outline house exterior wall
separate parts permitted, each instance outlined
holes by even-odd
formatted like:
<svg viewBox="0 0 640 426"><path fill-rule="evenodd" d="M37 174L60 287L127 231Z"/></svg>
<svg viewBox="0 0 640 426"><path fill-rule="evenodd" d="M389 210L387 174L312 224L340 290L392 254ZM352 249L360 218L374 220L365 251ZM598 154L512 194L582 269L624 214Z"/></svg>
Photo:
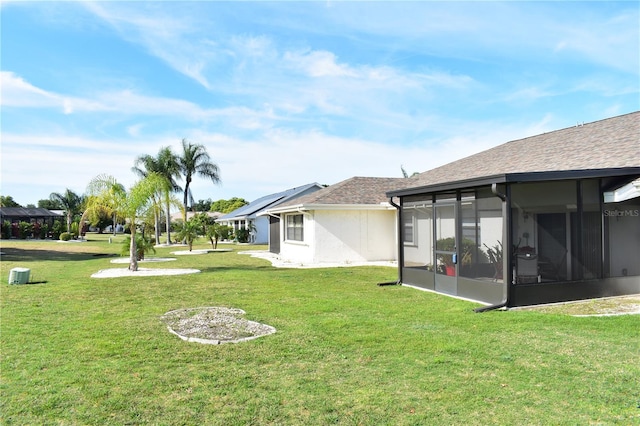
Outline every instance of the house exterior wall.
<svg viewBox="0 0 640 426"><path fill-rule="evenodd" d="M267 244L269 236L269 222L268 217L260 216L262 217L257 217L253 219L253 223L256 229L253 235L255 237L252 242L255 244Z"/></svg>
<svg viewBox="0 0 640 426"><path fill-rule="evenodd" d="M304 214L304 242L284 240L284 231L286 224L286 220L281 220L281 246L280 255L283 260L296 263L350 263L376 261L391 261L396 260L396 215L395 210L317 210L312 212Z"/></svg>

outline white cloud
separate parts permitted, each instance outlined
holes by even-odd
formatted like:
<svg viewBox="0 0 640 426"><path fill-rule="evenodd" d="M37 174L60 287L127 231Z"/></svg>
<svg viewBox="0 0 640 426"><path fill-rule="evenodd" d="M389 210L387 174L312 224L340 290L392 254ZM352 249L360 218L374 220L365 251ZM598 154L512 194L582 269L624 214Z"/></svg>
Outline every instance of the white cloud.
<svg viewBox="0 0 640 426"><path fill-rule="evenodd" d="M0 71L0 85L2 92L0 100L3 106L20 107L58 107L61 103L61 98L57 95L38 88L25 81L24 79L16 75L12 72L4 71Z"/></svg>
<svg viewBox="0 0 640 426"><path fill-rule="evenodd" d="M95 101L61 95L57 93L46 91L35 86L26 81L21 77L12 72L2 71L0 74L0 82L1 92L0 103L4 106L26 108L59 108L66 114L70 114L76 111L104 111L109 108Z"/></svg>
<svg viewBox="0 0 640 426"><path fill-rule="evenodd" d="M327 51L311 51L309 52L285 52L284 56L284 60L289 63L293 67L301 70L308 75L312 77L357 77L358 73L347 65L338 63L335 54Z"/></svg>
<svg viewBox="0 0 640 426"><path fill-rule="evenodd" d="M204 87L210 90L211 86L205 75L205 69L212 56L211 41L206 38L196 41L188 37L199 31L198 24L188 17L187 13L181 13L178 17L174 8L163 11L152 4L105 3L85 2L87 9L109 24L126 40L142 45L153 55L161 59L173 68L196 81Z"/></svg>

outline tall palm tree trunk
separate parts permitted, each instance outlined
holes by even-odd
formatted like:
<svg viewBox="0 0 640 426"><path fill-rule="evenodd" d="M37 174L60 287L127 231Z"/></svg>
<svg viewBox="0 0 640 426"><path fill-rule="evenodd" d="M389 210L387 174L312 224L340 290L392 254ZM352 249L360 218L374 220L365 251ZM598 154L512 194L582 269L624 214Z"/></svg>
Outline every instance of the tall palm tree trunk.
<svg viewBox="0 0 640 426"><path fill-rule="evenodd" d="M131 226L131 230L130 253L130 257L129 270L134 272L138 271L137 250L136 242L136 238L135 223Z"/></svg>
<svg viewBox="0 0 640 426"><path fill-rule="evenodd" d="M170 217L170 202L169 197L167 194L166 201L166 240L168 245L172 244L171 243L171 235L170 228L171 230Z"/></svg>

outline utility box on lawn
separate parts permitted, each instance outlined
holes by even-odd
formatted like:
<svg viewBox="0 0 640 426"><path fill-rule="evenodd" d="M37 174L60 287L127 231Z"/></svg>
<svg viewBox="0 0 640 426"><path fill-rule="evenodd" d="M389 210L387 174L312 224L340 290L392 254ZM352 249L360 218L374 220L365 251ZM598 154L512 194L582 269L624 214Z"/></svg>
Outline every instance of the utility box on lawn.
<svg viewBox="0 0 640 426"><path fill-rule="evenodd" d="M30 276L30 269L26 268L14 268L10 270L9 280L9 284L24 284L28 283Z"/></svg>

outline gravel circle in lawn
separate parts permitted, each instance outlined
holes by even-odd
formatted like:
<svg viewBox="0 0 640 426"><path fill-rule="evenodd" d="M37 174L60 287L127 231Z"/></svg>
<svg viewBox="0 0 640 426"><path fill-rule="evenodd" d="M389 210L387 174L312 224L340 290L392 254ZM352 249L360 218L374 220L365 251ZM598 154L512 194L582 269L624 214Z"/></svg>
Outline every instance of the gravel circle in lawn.
<svg viewBox="0 0 640 426"><path fill-rule="evenodd" d="M200 307L196 308L179 309L167 312L161 318L166 325L169 331L186 341L208 344L236 343L250 340L275 333L276 329L271 326L242 318L246 311L236 308L214 307Z"/></svg>

